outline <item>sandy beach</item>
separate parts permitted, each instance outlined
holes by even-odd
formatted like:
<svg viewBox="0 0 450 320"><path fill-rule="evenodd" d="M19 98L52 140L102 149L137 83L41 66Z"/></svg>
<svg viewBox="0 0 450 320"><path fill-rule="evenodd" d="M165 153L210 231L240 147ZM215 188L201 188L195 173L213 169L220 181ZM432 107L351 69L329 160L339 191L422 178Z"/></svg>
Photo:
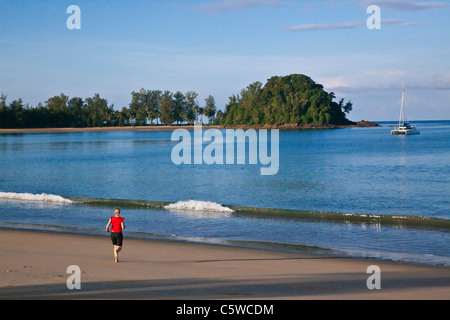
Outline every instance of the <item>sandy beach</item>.
<svg viewBox="0 0 450 320"><path fill-rule="evenodd" d="M121 131L172 131L178 129L194 130L194 125L157 125L155 126L139 126L107 127L94 127L72 128L20 128L10 129L0 128L0 133L58 133L81 132L98 132ZM335 125L331 124L327 125L313 124L296 124L274 125L243 125L233 126L211 125L203 125L205 129L245 129L243 130L252 129L285 129L289 130L296 129L300 130L303 129L331 129L355 127L376 127L380 125L363 120L357 123L348 125Z"/></svg>
<svg viewBox="0 0 450 320"><path fill-rule="evenodd" d="M114 262L112 247L108 235L98 236L6 229L0 229L0 299L238 299L441 299L450 299L450 268L417 265L375 260L315 255L206 244L125 238L119 264ZM367 268L372 265L378 265L381 271L381 289L368 290L367 285ZM66 269L72 265L80 266L81 274L81 290L68 290L66 283L70 275Z"/></svg>
<svg viewBox="0 0 450 320"><path fill-rule="evenodd" d="M94 127L72 128L26 128L8 129L0 128L0 133L58 133L81 132L98 132L121 131L164 131L180 129L184 129L193 130L195 126L184 125L186 126L164 126L135 126L113 127ZM207 128L215 128L217 127L210 126Z"/></svg>

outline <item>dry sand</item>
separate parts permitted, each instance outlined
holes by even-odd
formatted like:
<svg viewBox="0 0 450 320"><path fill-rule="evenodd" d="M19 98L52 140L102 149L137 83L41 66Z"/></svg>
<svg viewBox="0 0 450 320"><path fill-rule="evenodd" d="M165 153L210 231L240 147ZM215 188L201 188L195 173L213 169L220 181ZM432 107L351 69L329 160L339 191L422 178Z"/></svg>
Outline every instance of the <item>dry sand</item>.
<svg viewBox="0 0 450 320"><path fill-rule="evenodd" d="M95 236L19 230L0 229L0 299L253 299L450 299L450 268L415 265L373 260L315 255L193 243L134 239L125 239L119 263L114 262L112 245L108 236ZM66 283L68 276L67 267L71 265L78 265L81 270L81 290L68 290ZM369 276L366 272L369 265L378 265L381 270L381 289L368 290L366 283Z"/></svg>

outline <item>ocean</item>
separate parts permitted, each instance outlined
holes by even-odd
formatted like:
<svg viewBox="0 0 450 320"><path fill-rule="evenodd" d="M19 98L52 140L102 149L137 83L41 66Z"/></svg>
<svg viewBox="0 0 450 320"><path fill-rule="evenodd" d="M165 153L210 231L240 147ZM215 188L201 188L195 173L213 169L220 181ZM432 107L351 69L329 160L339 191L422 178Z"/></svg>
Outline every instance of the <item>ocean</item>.
<svg viewBox="0 0 450 320"><path fill-rule="evenodd" d="M318 130L279 130L279 167L276 175L260 175L260 164L173 164L171 153L177 142L171 141L172 131L131 131L44 133L14 133L0 134L0 228L16 228L106 235L105 226L115 207L121 207L126 224L126 237L148 238L223 244L356 257L364 257L414 263L450 266L450 121L416 121L416 125L422 134L413 136L391 136L390 131L397 122L380 122L381 128L353 128Z"/></svg>

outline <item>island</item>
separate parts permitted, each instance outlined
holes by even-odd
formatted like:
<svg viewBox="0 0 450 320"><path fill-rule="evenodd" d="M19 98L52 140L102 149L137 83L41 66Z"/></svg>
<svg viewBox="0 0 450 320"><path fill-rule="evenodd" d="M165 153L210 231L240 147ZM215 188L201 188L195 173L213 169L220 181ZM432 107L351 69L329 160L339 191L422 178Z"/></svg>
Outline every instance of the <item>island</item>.
<svg viewBox="0 0 450 320"><path fill-rule="evenodd" d="M265 85L260 82L253 83L241 90L240 94L231 96L223 114L219 112L213 124L229 127L248 127L298 129L318 129L339 128L351 126L360 127L374 127L380 125L363 120L357 123L347 120L346 115L354 108L351 101L345 102L343 98L338 102L332 101L336 98L333 92L326 92L323 86L313 81L310 77L300 74L292 74L284 77L275 76L269 79Z"/></svg>

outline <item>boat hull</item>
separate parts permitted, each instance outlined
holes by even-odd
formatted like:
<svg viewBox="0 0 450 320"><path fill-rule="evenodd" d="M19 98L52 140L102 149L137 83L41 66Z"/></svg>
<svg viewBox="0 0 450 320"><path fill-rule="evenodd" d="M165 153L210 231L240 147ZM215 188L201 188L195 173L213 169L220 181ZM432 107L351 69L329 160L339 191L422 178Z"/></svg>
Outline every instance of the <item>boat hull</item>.
<svg viewBox="0 0 450 320"><path fill-rule="evenodd" d="M420 131L418 130L392 130L391 133L393 135L415 135L420 134Z"/></svg>

